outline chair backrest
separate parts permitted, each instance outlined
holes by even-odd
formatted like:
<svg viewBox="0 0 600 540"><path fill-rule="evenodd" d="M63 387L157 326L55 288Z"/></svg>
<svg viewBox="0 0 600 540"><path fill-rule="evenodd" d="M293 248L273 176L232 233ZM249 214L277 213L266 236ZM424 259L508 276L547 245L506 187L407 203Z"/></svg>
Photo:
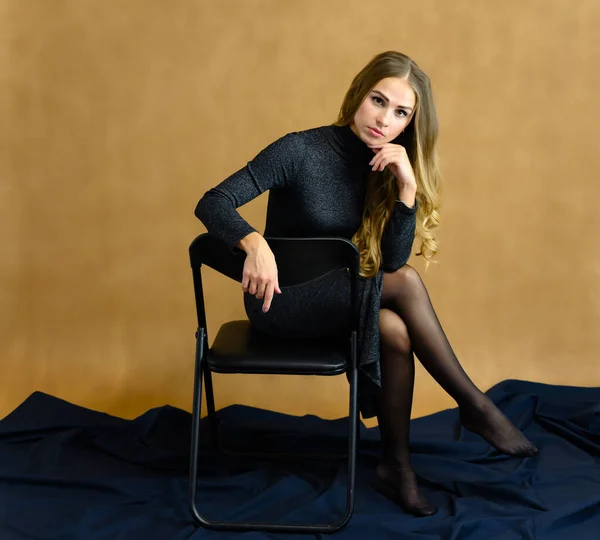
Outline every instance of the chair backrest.
<svg viewBox="0 0 600 540"><path fill-rule="evenodd" d="M336 237L308 238L284 238L264 237L275 256L278 272L279 287L284 287L303 283L337 269L347 268L350 272L351 284L351 303L352 307L351 328L358 329L358 281L360 266L360 255L356 245L346 238ZM206 328L206 320L202 288L201 271L202 265L206 265L226 276L241 283L246 255L242 250L233 251L221 240L206 233L196 237L189 247L190 261L193 270L196 305L199 326Z"/></svg>

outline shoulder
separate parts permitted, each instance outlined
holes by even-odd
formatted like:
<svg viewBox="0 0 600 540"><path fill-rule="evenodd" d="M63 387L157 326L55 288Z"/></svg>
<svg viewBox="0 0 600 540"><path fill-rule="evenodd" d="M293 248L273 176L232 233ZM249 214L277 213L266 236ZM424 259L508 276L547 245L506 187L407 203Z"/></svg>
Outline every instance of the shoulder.
<svg viewBox="0 0 600 540"><path fill-rule="evenodd" d="M308 156L328 145L325 133L331 126L323 126L299 131L290 132L277 139L267 146L261 153L270 155L277 156L279 160L297 162L301 161Z"/></svg>
<svg viewBox="0 0 600 540"><path fill-rule="evenodd" d="M322 147L327 144L327 133L334 127L328 125L287 133L278 139L273 143L280 147L292 150L296 150L300 152L317 147Z"/></svg>
<svg viewBox="0 0 600 540"><path fill-rule="evenodd" d="M325 125L291 133L290 135L294 135L297 143L304 145L307 147L323 147L323 145L327 145L327 140L329 135L336 127L332 125Z"/></svg>

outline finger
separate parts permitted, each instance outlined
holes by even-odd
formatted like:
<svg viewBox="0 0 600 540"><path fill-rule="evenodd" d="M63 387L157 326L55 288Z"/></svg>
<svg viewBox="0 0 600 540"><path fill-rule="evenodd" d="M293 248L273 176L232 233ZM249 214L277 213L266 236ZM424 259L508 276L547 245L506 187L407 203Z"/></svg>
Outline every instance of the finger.
<svg viewBox="0 0 600 540"><path fill-rule="evenodd" d="M279 286L278 282L276 282L275 285L275 289L274 289L276 293L281 294L282 294L282 292Z"/></svg>
<svg viewBox="0 0 600 540"><path fill-rule="evenodd" d="M266 285L265 283L262 283L258 285L257 291L256 298L260 300L264 297Z"/></svg>
<svg viewBox="0 0 600 540"><path fill-rule="evenodd" d="M375 157L382 151L379 149L373 149L374 153L374 156L372 157Z"/></svg>
<svg viewBox="0 0 600 540"><path fill-rule="evenodd" d="M390 149L386 148L381 148L383 149L378 150L376 155L372 158L371 163L374 164L378 162L380 160L385 158L385 157L390 155Z"/></svg>
<svg viewBox="0 0 600 540"><path fill-rule="evenodd" d="M257 290L257 285L256 281L250 281L248 288L248 292L252 295L255 295Z"/></svg>
<svg viewBox="0 0 600 540"><path fill-rule="evenodd" d="M248 292L249 278L247 275L244 275L242 281L242 288L244 292Z"/></svg>
<svg viewBox="0 0 600 540"><path fill-rule="evenodd" d="M383 156L377 156L374 160L373 162L372 171L376 171L379 170L381 164L385 159L385 157Z"/></svg>
<svg viewBox="0 0 600 540"><path fill-rule="evenodd" d="M372 167L374 167L376 163L380 160L382 156L379 154L378 154L374 156L373 157L369 163Z"/></svg>
<svg viewBox="0 0 600 540"><path fill-rule="evenodd" d="M263 312L267 312L271 305L272 300L274 292L274 285L273 283L269 283L266 289L265 297L265 301L263 305Z"/></svg>

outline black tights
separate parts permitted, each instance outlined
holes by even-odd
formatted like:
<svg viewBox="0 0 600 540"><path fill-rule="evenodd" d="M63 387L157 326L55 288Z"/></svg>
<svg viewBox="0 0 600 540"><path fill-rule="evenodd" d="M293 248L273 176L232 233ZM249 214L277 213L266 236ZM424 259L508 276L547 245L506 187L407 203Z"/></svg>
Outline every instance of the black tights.
<svg viewBox="0 0 600 540"><path fill-rule="evenodd" d="M538 450L512 424L484 393L479 390L464 371L449 344L431 303L427 290L418 273L412 267L405 265L396 272L384 273L383 289L380 305L380 334L382 386L379 402L378 418L382 440L382 459L377 471L378 476L388 487L392 486L399 501L405 509L416 515L431 515L436 509L419 495L415 478L410 464L409 447L409 431L415 373L413 352L432 376L458 404L463 427L478 433L500 451L511 455L530 456Z"/></svg>

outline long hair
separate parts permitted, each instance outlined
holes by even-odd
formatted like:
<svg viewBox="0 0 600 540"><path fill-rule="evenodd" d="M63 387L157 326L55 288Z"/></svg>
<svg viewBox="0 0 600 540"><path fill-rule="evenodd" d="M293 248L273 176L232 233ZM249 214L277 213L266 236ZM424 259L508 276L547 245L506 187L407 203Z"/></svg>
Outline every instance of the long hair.
<svg viewBox="0 0 600 540"><path fill-rule="evenodd" d="M433 231L439 224L439 192L440 176L436 151L436 142L438 134L438 121L429 78L407 55L394 51L387 51L377 55L357 74L345 96L335 126L345 126L351 123L357 110L374 86L382 79L392 77L406 79L416 95L415 114L405 129L392 143L404 146L415 174L417 189L416 198L418 205L416 217L416 233L422 241L417 256L424 256L426 270L440 247ZM361 225L351 240L360 251L360 275L369 278L377 274L382 261L380 242L385 228L394 210L395 202L399 195L397 179L389 170L386 169L368 174L365 202Z"/></svg>

